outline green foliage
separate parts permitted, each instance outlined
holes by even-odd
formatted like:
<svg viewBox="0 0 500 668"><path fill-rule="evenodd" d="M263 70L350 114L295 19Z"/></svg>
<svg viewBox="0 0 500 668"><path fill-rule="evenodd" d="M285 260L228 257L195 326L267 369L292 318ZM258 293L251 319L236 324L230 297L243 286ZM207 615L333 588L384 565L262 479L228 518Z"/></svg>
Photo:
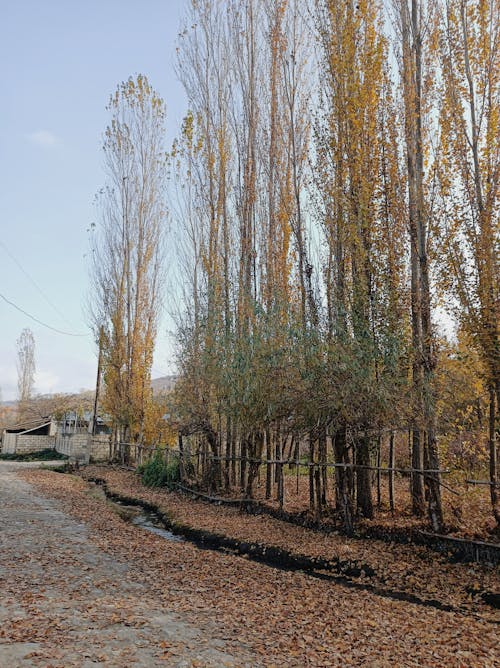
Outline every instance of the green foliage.
<svg viewBox="0 0 500 668"><path fill-rule="evenodd" d="M180 482L180 465L179 458L175 457L167 464L164 459L162 452L156 452L153 458L148 462L140 467L139 471L142 475L142 480L143 484L149 487L165 487L172 489L175 485L175 483Z"/></svg>
<svg viewBox="0 0 500 668"><path fill-rule="evenodd" d="M69 459L67 456L58 452L53 449L48 448L38 452L26 453L8 453L0 454L0 460L11 461L40 461L63 460Z"/></svg>

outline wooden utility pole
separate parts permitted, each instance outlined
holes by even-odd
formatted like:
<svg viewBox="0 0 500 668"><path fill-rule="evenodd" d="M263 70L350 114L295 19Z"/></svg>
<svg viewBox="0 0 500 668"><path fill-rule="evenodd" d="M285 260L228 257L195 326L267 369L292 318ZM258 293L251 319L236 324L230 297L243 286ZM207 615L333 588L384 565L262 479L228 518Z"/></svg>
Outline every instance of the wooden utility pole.
<svg viewBox="0 0 500 668"><path fill-rule="evenodd" d="M99 343L98 364L97 371L96 386L93 415L92 436L94 436L96 432L97 422L97 411L101 380L102 361L103 345L103 329L102 324L99 331Z"/></svg>

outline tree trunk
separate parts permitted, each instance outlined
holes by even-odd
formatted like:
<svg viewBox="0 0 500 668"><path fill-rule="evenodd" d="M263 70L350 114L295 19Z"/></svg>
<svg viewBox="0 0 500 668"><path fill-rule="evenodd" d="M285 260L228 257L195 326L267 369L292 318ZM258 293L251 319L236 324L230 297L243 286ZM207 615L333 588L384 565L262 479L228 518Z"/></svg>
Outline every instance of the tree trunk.
<svg viewBox="0 0 500 668"><path fill-rule="evenodd" d="M394 513L394 474L395 462L394 439L394 433L392 430L390 434L389 447L389 502L391 513Z"/></svg>
<svg viewBox="0 0 500 668"><path fill-rule="evenodd" d="M179 459L179 472L180 482L183 483L185 478L184 456L183 437L179 431L178 437Z"/></svg>
<svg viewBox="0 0 500 668"><path fill-rule="evenodd" d="M266 489L265 496L266 500L271 499L272 489L272 464L268 461L272 459L271 436L271 430L267 428L266 433L266 461L267 459L266 468Z"/></svg>
<svg viewBox="0 0 500 668"><path fill-rule="evenodd" d="M247 442L245 437L241 439L240 452L241 456L240 463L240 485L241 493L244 494L246 486L246 476Z"/></svg>
<svg viewBox="0 0 500 668"><path fill-rule="evenodd" d="M372 519L374 514L371 490L370 470L367 468L357 468L356 473L357 507L362 516L368 519ZM370 440L368 435L365 434L357 439L357 450L356 463L361 467L370 467Z"/></svg>
<svg viewBox="0 0 500 668"><path fill-rule="evenodd" d="M433 349L428 250L427 246L428 216L424 184L425 175L423 133L423 112L422 108L425 74L423 70L425 62L425 12L422 0L398 0L402 42L402 62L405 117L405 133L408 181L410 238L411 244L411 291L413 359L413 379L415 391L416 411L427 432L428 440L427 453L432 468L439 469L439 460L436 439L436 418L432 384L435 364ZM442 513L439 474L434 474L426 480L429 497L429 515L435 531L442 531ZM413 504L415 510L420 511L420 490L411 488L415 493Z"/></svg>
<svg viewBox="0 0 500 668"><path fill-rule="evenodd" d="M230 467L232 430L231 421L231 417L228 417L226 423L225 459L223 470L224 474L224 484L226 492L228 492L230 488Z"/></svg>
<svg viewBox="0 0 500 668"><path fill-rule="evenodd" d="M315 498L315 518L318 523L321 518L322 505L321 504L321 474L319 465L317 464L314 468L314 476Z"/></svg>
<svg viewBox="0 0 500 668"><path fill-rule="evenodd" d="M218 435L211 426L206 426L204 432L210 451L211 457L209 466L207 468L207 481L210 489L213 493L220 487L221 473L221 466L220 468L218 441L219 443Z"/></svg>
<svg viewBox="0 0 500 668"><path fill-rule="evenodd" d="M496 425L495 392L493 388L490 388L489 399L489 462L490 484L490 496L493 514L498 525L500 525L500 510L498 490L498 475Z"/></svg>
<svg viewBox="0 0 500 668"><path fill-rule="evenodd" d="M422 517L425 512L424 483L423 474L418 472L423 470L423 456L421 444L421 432L416 426L411 433L411 468L414 469L411 473L411 485L412 511L415 516Z"/></svg>
<svg viewBox="0 0 500 668"><path fill-rule="evenodd" d="M344 529L347 535L352 535L354 531L354 516L352 500L350 489L348 472L346 468L335 467L337 508L341 511L344 525ZM343 463L348 463L348 456L346 444L346 428L343 427L337 430L334 439L335 462L340 464Z"/></svg>
<svg viewBox="0 0 500 668"><path fill-rule="evenodd" d="M313 465L315 457L315 440L311 431L309 434L309 464L308 468L309 480L309 504L310 510L313 514L315 510L315 492L314 473L314 469Z"/></svg>
<svg viewBox="0 0 500 668"><path fill-rule="evenodd" d="M236 435L234 429L232 429L230 442L231 462L231 485L236 487L237 473L236 448Z"/></svg>
<svg viewBox="0 0 500 668"><path fill-rule="evenodd" d="M435 473L428 474L428 482L429 496L428 503L429 515L432 525L434 531L438 533L443 532L443 518L441 496L440 474L437 472L440 466L435 433L434 429L428 431L427 438L427 447L429 468L435 470Z"/></svg>
<svg viewBox="0 0 500 668"><path fill-rule="evenodd" d="M381 506L381 449L382 439L380 434L377 439L377 469L376 473L377 489L377 507L380 508Z"/></svg>
<svg viewBox="0 0 500 668"><path fill-rule="evenodd" d="M264 436L262 432L254 433L249 441L249 463L247 480L246 493L245 495L247 499L253 499L253 488L254 482L258 475L263 446Z"/></svg>
<svg viewBox="0 0 500 668"><path fill-rule="evenodd" d="M319 458L322 465L320 470L321 474L321 505L324 509L327 504L327 485L328 481L327 474L327 468L326 464L327 460L327 439L326 430L323 426L320 431L319 444Z"/></svg>

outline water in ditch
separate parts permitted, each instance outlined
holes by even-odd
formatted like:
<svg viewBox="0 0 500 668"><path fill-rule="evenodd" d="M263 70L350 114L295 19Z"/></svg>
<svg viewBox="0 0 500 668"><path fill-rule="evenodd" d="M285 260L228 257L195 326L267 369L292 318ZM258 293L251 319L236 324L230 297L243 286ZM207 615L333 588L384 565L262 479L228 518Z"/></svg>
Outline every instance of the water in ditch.
<svg viewBox="0 0 500 668"><path fill-rule="evenodd" d="M148 512L142 510L131 519L132 524L173 542L183 542L184 538L175 534L164 528L163 524L155 512Z"/></svg>
<svg viewBox="0 0 500 668"><path fill-rule="evenodd" d="M158 514L153 511L149 511L137 505L130 505L116 499L110 499L101 485L95 483L91 483L91 495L105 501L111 509L119 515L124 520L132 524L172 542L182 542L186 540L181 536L177 535L165 528L164 524Z"/></svg>

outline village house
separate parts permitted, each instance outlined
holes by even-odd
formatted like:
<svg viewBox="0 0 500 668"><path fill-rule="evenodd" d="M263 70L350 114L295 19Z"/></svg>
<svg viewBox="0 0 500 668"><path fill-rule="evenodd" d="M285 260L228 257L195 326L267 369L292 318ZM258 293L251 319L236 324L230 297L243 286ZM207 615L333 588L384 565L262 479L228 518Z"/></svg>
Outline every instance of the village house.
<svg viewBox="0 0 500 668"><path fill-rule="evenodd" d="M34 453L49 449L55 449L56 444L57 422L49 417L29 421L15 425L4 430L2 434L2 454L25 454Z"/></svg>

